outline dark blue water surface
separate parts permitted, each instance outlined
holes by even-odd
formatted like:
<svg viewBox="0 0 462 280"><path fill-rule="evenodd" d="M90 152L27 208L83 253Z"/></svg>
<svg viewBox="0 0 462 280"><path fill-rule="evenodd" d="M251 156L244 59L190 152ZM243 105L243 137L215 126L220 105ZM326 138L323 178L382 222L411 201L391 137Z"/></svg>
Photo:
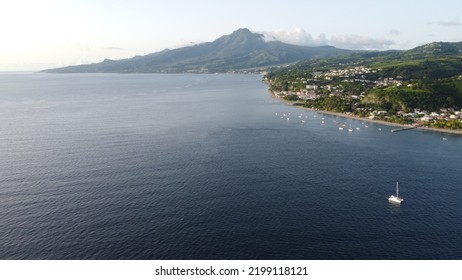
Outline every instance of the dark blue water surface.
<svg viewBox="0 0 462 280"><path fill-rule="evenodd" d="M462 136L415 130L391 134L391 127L320 114L285 105L270 96L260 76L244 75L98 75L0 74L0 259L462 259ZM387 196L394 193L396 181L400 182L400 193L406 201L402 206L388 204ZM345 123L344 131L337 129ZM348 132L350 124L354 131Z"/></svg>

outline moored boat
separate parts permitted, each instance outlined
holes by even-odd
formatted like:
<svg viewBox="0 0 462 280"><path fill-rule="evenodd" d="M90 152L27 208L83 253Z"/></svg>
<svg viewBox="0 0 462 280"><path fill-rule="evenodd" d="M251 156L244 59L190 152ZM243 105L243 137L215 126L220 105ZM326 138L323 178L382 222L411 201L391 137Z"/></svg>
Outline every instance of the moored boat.
<svg viewBox="0 0 462 280"><path fill-rule="evenodd" d="M397 181L396 188L396 196L394 195L389 196L388 199L389 202L394 203L400 204L405 201L404 200L403 198L399 197L399 185Z"/></svg>

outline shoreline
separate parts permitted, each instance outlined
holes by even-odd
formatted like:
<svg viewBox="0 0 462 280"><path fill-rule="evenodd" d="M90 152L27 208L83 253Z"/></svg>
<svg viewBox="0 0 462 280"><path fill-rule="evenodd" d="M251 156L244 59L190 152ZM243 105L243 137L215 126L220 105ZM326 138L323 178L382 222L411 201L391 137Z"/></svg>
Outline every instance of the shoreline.
<svg viewBox="0 0 462 280"><path fill-rule="evenodd" d="M362 121L379 124L394 127L408 128L413 125L406 125L388 122L380 120L377 120L360 117L343 113L320 110L308 108L300 105L296 105L298 101L289 101L279 97L273 92L269 90L270 95L275 99L287 105L296 107L302 109L320 113L334 116L357 120ZM431 132L435 132L446 133L454 135L462 135L462 130L454 130L437 128L425 127L416 127L416 129L420 129Z"/></svg>

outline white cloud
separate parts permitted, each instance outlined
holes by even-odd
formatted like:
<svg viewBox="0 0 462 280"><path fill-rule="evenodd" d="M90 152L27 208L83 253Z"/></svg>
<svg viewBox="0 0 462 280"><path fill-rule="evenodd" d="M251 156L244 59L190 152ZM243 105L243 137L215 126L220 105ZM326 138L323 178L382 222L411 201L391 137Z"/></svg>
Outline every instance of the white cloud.
<svg viewBox="0 0 462 280"><path fill-rule="evenodd" d="M383 38L375 38L366 36L354 35L335 35L331 37L330 42L331 45L341 48L352 49L387 49L396 42Z"/></svg>
<svg viewBox="0 0 462 280"><path fill-rule="evenodd" d="M292 30L278 30L271 32L265 32L263 33L265 41L280 41L296 45L313 46L327 45L328 41L325 34L320 34L317 38L313 38L311 34L306 32L303 28L295 28Z"/></svg>
<svg viewBox="0 0 462 280"><path fill-rule="evenodd" d="M181 40L179 41L171 47L173 49L187 47L198 45L205 43L204 41L197 41L195 42L191 41Z"/></svg>
<svg viewBox="0 0 462 280"><path fill-rule="evenodd" d="M329 45L341 48L352 49L387 49L396 42L385 38L378 38L356 35L332 35L329 40L324 32L316 37L315 37L301 28L295 28L292 30L278 30L271 32L263 32L264 38L267 41L280 41L291 44L307 46L314 46ZM392 35L399 35L399 30L392 30L394 34Z"/></svg>
<svg viewBox="0 0 462 280"><path fill-rule="evenodd" d="M398 36L402 33L398 30L396 29L391 29L388 33L388 35L394 36Z"/></svg>
<svg viewBox="0 0 462 280"><path fill-rule="evenodd" d="M455 18L457 19L449 20L445 20L429 22L429 24L434 24L442 26L451 27L458 26L462 26L462 24L459 19L460 18Z"/></svg>
<svg viewBox="0 0 462 280"><path fill-rule="evenodd" d="M125 49L120 47L114 46L109 46L101 48L104 50L113 51L124 51Z"/></svg>

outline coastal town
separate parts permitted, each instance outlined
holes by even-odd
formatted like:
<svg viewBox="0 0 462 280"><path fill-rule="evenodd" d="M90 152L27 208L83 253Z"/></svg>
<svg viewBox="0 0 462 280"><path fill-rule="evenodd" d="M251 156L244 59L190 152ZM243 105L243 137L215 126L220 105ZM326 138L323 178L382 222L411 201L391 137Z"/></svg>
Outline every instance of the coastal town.
<svg viewBox="0 0 462 280"><path fill-rule="evenodd" d="M453 107L430 110L421 108L411 108L401 105L385 109L380 106L373 106L376 98L366 93L376 90L412 90L419 87L413 81L407 80L400 76L384 76L384 71L379 68L375 69L363 66L354 66L356 67L336 68L309 72L297 73L297 75L285 80L282 86L277 79L265 77L265 81L269 84L272 92L277 97L294 102L298 105L317 110L322 110L336 112L357 117L366 118L370 120L378 120L401 124L448 129L462 129L462 111L458 108Z"/></svg>

